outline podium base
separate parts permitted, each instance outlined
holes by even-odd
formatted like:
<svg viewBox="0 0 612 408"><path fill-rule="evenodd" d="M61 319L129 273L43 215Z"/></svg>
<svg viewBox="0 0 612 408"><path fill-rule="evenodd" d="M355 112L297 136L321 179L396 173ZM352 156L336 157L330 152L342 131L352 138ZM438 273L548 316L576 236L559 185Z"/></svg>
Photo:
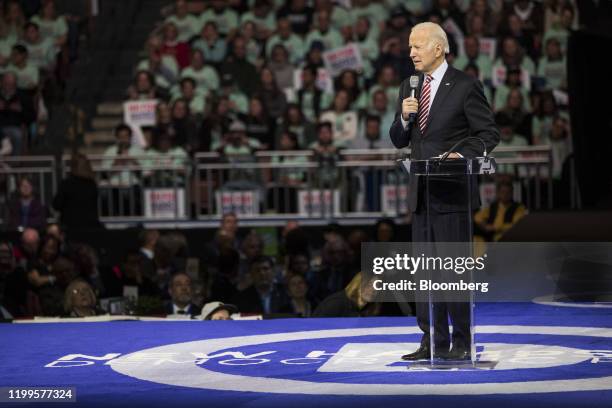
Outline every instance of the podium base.
<svg viewBox="0 0 612 408"><path fill-rule="evenodd" d="M476 370L490 370L495 368L498 362L496 361L481 361L461 360L449 360L435 359L433 361L425 360L417 361L408 365L408 369L414 368L434 370L449 370L454 369L475 371Z"/></svg>

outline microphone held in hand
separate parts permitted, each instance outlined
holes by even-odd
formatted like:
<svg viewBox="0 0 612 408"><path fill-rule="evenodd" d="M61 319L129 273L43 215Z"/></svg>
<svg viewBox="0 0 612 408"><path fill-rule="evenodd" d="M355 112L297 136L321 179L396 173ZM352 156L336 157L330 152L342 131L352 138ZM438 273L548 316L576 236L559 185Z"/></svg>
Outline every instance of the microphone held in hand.
<svg viewBox="0 0 612 408"><path fill-rule="evenodd" d="M409 84L411 89L411 93L410 95L413 99L416 95L416 90L418 86L419 82L419 79L417 75L412 75L409 80ZM414 123L416 120L417 113L409 113L408 123Z"/></svg>

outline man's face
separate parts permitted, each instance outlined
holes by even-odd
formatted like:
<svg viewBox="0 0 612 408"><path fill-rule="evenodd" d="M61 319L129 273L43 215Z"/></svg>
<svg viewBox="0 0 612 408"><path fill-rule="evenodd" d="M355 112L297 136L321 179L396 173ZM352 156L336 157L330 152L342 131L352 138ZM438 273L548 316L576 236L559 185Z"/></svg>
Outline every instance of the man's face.
<svg viewBox="0 0 612 408"><path fill-rule="evenodd" d="M466 54L471 58L475 58L478 56L479 52L479 45L478 40L474 37L467 37L464 42L465 50Z"/></svg>
<svg viewBox="0 0 612 408"><path fill-rule="evenodd" d="M22 241L23 249L28 253L32 255L37 253L39 247L40 239L38 233L34 230L30 229L26 229L23 233L22 237Z"/></svg>
<svg viewBox="0 0 612 408"><path fill-rule="evenodd" d="M25 36L28 42L33 43L38 42L39 38L39 32L35 27L31 26L29 26L25 32Z"/></svg>
<svg viewBox="0 0 612 408"><path fill-rule="evenodd" d="M192 298L192 290L191 279L186 275L182 274L178 274L173 278L171 287L170 288L170 294L173 302L178 305L185 305L190 303Z"/></svg>
<svg viewBox="0 0 612 408"><path fill-rule="evenodd" d="M500 128L500 134L501 140L508 142L512 141L513 135L513 130L511 126L503 126L501 127Z"/></svg>
<svg viewBox="0 0 612 408"><path fill-rule="evenodd" d="M431 44L431 37L427 30L423 29L412 30L409 38L410 54L416 69L421 72L430 73L436 68L439 61L443 55L442 47L438 44Z"/></svg>
<svg viewBox="0 0 612 408"><path fill-rule="evenodd" d="M503 203L509 203L512 199L512 189L510 186L506 185L502 185L498 187L497 195L498 200Z"/></svg>
<svg viewBox="0 0 612 408"><path fill-rule="evenodd" d="M131 139L130 133L126 130L121 130L116 134L117 142L118 146L123 149L126 149L130 147Z"/></svg>
<svg viewBox="0 0 612 408"><path fill-rule="evenodd" d="M327 126L322 126L319 131L318 138L319 143L323 145L327 145L331 144L332 140L332 134L331 129Z"/></svg>
<svg viewBox="0 0 612 408"><path fill-rule="evenodd" d="M232 215L227 215L223 217L223 218L221 226L221 229L229 232L234 235L238 228L238 221L236 216Z"/></svg>
<svg viewBox="0 0 612 408"><path fill-rule="evenodd" d="M261 262L253 265L251 269L251 276L254 284L256 288L260 289L265 290L269 289L273 283L274 273L272 266L269 262Z"/></svg>

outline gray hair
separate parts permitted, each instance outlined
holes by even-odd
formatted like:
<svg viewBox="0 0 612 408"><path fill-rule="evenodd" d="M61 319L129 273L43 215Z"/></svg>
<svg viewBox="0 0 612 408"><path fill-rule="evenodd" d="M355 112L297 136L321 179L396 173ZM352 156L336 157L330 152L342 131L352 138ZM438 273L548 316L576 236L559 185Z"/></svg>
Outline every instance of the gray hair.
<svg viewBox="0 0 612 408"><path fill-rule="evenodd" d="M424 22L418 24L414 26L412 30L424 29L428 31L431 37L430 40L430 44L438 43L438 44L442 45L443 49L446 54L450 53L450 49L448 40L447 36L445 32L441 26L435 23L431 22Z"/></svg>

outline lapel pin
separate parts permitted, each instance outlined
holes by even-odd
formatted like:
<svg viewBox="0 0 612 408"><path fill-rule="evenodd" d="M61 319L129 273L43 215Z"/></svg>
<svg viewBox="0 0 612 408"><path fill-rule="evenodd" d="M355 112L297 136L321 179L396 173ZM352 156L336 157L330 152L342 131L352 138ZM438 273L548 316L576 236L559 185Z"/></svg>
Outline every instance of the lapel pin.
<svg viewBox="0 0 612 408"><path fill-rule="evenodd" d="M446 86L449 86L450 84L450 82L445 83Z"/></svg>

